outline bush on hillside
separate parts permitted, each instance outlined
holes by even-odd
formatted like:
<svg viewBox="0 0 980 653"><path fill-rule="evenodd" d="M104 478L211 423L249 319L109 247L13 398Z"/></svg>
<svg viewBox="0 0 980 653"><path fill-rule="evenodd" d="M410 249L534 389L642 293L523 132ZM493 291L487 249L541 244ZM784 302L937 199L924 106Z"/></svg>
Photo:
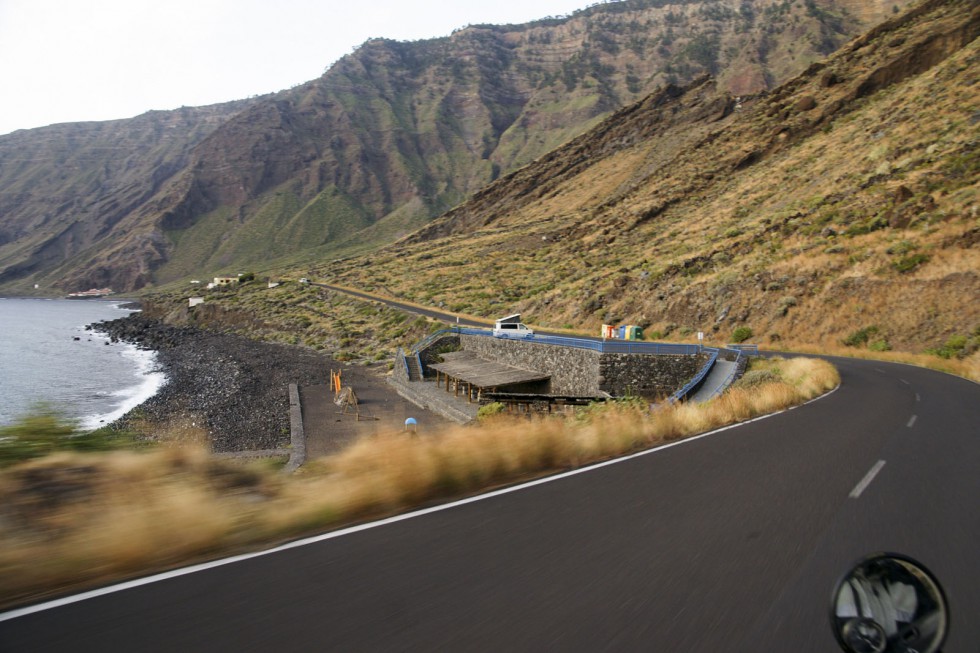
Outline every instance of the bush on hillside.
<svg viewBox="0 0 980 653"><path fill-rule="evenodd" d="M752 329L746 326L741 326L734 329L731 336L731 341L734 343L740 343L744 342L753 336Z"/></svg>
<svg viewBox="0 0 980 653"><path fill-rule="evenodd" d="M843 341L843 345L851 347L857 347L866 345L871 339L871 338L879 334L879 328L875 325L871 325L850 333Z"/></svg>

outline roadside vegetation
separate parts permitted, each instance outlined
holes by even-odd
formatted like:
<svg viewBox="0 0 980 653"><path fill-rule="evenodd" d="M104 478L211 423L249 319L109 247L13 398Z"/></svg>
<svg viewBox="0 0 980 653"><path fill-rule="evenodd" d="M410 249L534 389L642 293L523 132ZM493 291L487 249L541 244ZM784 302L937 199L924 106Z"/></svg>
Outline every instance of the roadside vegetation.
<svg viewBox="0 0 980 653"><path fill-rule="evenodd" d="M309 462L294 476L283 475L274 464L221 461L199 446L159 446L140 452L128 450L90 453L52 449L42 457L29 456L0 470L0 604L9 605L272 544L302 535L411 508L425 502L443 500L633 452L776 411L820 395L840 383L836 370L825 361L796 358L755 363L741 383L709 403L649 406L636 400L598 404L558 417L524 418L489 410L480 424L422 436L397 431L362 440L333 456ZM57 437L64 440L71 427L63 427Z"/></svg>
<svg viewBox="0 0 980 653"><path fill-rule="evenodd" d="M105 428L85 432L79 431L76 423L65 418L46 405L38 405L31 413L20 418L10 425L0 427L0 468L35 458L47 456L61 451L80 452L98 452L137 447L137 442L130 432Z"/></svg>
<svg viewBox="0 0 980 653"><path fill-rule="evenodd" d="M236 334L256 340L302 346L319 351L329 352L334 360L366 364L392 361L397 347L407 348L444 325L391 308L379 302L358 299L310 284L285 281L270 289L266 280L254 280L227 287L221 287L201 292L204 303L194 307L187 306L188 288L184 286L156 292L143 300L145 314L173 325L189 325L210 330Z"/></svg>

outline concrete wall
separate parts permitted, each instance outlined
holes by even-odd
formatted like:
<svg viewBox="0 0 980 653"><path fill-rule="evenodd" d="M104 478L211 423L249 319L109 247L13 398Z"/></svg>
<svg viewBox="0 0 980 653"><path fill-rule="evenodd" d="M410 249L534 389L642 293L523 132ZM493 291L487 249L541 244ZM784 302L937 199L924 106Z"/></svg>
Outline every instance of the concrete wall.
<svg viewBox="0 0 980 653"><path fill-rule="evenodd" d="M460 337L462 350L471 351L482 358L495 361L518 368L552 375L550 388L544 392L561 395L597 396L603 391L617 397L631 393L653 399L672 394L694 376L708 358L704 356L678 356L627 354L601 354L595 351L538 343L531 340L517 340L465 335Z"/></svg>

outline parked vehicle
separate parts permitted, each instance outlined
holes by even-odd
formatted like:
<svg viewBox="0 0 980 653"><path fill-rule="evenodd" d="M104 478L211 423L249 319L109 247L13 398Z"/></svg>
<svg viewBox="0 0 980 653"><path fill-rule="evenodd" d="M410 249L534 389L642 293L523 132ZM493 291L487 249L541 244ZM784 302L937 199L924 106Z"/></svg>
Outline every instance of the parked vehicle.
<svg viewBox="0 0 980 653"><path fill-rule="evenodd" d="M520 322L520 313L496 320L493 330L493 335L496 337L522 338L534 336L533 330L524 324Z"/></svg>

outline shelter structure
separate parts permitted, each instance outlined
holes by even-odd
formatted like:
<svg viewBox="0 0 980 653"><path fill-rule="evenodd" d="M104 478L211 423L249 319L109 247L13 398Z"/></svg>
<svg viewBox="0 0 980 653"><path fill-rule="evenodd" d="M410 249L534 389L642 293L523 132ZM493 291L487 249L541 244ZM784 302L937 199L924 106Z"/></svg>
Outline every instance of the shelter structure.
<svg viewBox="0 0 980 653"><path fill-rule="evenodd" d="M486 360L469 351L456 351L442 354L442 362L430 364L429 368L436 371L436 382L457 397L465 393L468 402L481 402L484 393L493 393L503 390L513 393L546 394L549 390L551 375L546 373L518 368L498 362Z"/></svg>

